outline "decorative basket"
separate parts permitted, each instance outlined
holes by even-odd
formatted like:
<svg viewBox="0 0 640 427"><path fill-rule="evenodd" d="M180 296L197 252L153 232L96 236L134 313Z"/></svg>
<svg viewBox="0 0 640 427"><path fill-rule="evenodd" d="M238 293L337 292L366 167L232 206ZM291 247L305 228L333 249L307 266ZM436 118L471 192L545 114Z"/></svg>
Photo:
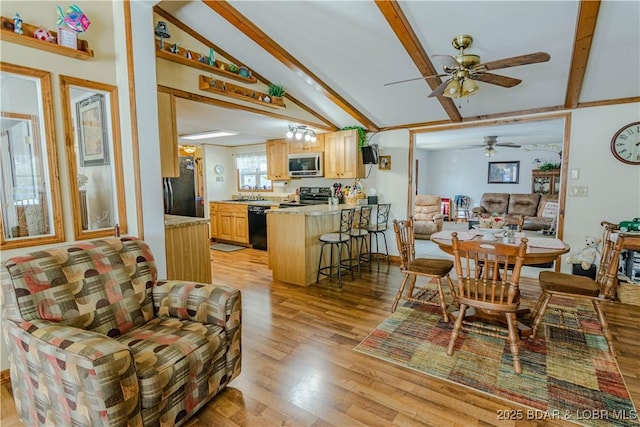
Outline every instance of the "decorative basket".
<svg viewBox="0 0 640 427"><path fill-rule="evenodd" d="M365 193L362 185L359 181L355 181L351 187L348 195L344 197L346 205L354 206L358 204L358 200L365 199L367 197Z"/></svg>
<svg viewBox="0 0 640 427"><path fill-rule="evenodd" d="M624 304L629 304L633 305L640 306L640 284L623 282L621 281L618 286L617 291L617 295L619 300Z"/></svg>

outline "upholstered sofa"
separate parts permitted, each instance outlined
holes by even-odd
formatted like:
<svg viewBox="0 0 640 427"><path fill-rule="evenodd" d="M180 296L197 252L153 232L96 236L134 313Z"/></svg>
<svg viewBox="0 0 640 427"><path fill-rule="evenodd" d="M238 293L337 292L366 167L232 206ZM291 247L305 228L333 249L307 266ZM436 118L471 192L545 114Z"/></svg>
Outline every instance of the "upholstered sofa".
<svg viewBox="0 0 640 427"><path fill-rule="evenodd" d="M443 229L444 216L441 212L441 197L434 195L417 195L415 201L415 205L413 218L414 222L414 237L420 239L430 239L430 235Z"/></svg>
<svg viewBox="0 0 640 427"><path fill-rule="evenodd" d="M181 281L159 281L153 255L145 241L123 237L81 242L12 258L3 262L2 275L4 338L7 346L12 386L19 417L25 425L89 426L164 426L181 425L238 375L241 369L241 292L231 287Z"/></svg>
<svg viewBox="0 0 640 427"><path fill-rule="evenodd" d="M490 215L495 213L509 217L518 216L524 216L523 230L530 230L535 231L543 229L547 229L557 221L558 201L558 195L522 194L498 193L484 193L481 198L480 205L471 209L474 216L480 217Z"/></svg>

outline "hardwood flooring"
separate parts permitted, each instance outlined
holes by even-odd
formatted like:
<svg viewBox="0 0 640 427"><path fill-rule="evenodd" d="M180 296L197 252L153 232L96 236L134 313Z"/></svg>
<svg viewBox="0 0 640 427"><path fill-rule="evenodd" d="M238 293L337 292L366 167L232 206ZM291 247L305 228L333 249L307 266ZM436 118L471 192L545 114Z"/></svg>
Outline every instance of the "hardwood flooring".
<svg viewBox="0 0 640 427"><path fill-rule="evenodd" d="M235 286L242 290L243 306L243 355L242 374L186 424L190 427L239 426L497 426L569 425L561 421L499 421L497 415L500 410L525 409L496 398L488 396L360 354L352 350L367 334L389 315L394 296L402 277L397 265L381 263L380 272L363 272L362 278L351 281L347 279L342 290L338 290L336 281L325 280L306 288L272 281L265 252L249 249L228 253L212 251L213 282ZM614 337L620 367L637 408L640 402L640 307L616 303L606 305L605 309ZM0 424L5 427L19 425L7 382L0 391L2 399ZM535 281L526 279L522 287L537 286Z"/></svg>

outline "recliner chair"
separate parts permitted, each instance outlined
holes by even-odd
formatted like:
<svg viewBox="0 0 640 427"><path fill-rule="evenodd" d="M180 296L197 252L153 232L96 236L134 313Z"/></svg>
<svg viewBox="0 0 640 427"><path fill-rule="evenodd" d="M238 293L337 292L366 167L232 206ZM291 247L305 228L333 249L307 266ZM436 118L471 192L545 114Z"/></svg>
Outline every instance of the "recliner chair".
<svg viewBox="0 0 640 427"><path fill-rule="evenodd" d="M18 415L25 425L92 425L162 426L181 425L227 385L241 371L241 293L232 287L182 281L158 281L154 258L147 244L138 238L122 237L78 242L68 246L42 250L5 260L2 270L4 333L10 367L10 374Z"/></svg>
<svg viewBox="0 0 640 427"><path fill-rule="evenodd" d="M434 195L418 195L415 199L415 212L413 216L414 224L414 237L420 239L430 239L430 235L443 229L444 216L441 212L441 197Z"/></svg>

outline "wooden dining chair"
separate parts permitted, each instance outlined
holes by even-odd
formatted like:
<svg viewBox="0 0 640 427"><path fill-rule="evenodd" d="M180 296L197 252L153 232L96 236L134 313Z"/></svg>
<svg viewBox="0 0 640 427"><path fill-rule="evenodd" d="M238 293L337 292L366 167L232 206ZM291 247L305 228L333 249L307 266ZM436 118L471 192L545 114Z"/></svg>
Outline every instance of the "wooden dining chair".
<svg viewBox="0 0 640 427"><path fill-rule="evenodd" d="M527 239L523 238L519 245L507 244L478 240L460 241L456 232L452 234L452 245L457 279L456 300L459 305L459 311L453 314L455 321L447 351L452 356L460 330L490 336L508 339L513 359L513 368L516 373L522 372L519 354L519 337L516 313L519 309L520 301L519 279L526 252ZM476 271L481 266L482 272Z"/></svg>
<svg viewBox="0 0 640 427"><path fill-rule="evenodd" d="M447 278L451 293L455 298L455 291L449 273L453 266L453 262L447 259L415 257L415 241L413 216L405 220L393 220L393 226L401 262L401 270L404 274L404 278L396 295L391 311L394 313L401 298L408 301L441 307L444 321L448 321L447 310L442 284L442 278ZM437 293L431 288L425 285L416 286L418 277L427 278L429 283L434 278L437 283ZM406 294L403 298L404 289L409 284Z"/></svg>
<svg viewBox="0 0 640 427"><path fill-rule="evenodd" d="M613 339L601 306L602 302L610 301L614 296L617 283L617 276L620 254L623 247L640 247L640 236L617 235L618 225L604 221L600 224L604 227L603 238L603 243L601 259L595 280L589 277L550 271L544 271L539 273L539 281L542 293L534 309L533 333L530 338L535 338L538 329L544 317L548 304L552 297L557 296L574 299L585 299L591 301L596 312L603 332L608 342L610 352L614 355Z"/></svg>

